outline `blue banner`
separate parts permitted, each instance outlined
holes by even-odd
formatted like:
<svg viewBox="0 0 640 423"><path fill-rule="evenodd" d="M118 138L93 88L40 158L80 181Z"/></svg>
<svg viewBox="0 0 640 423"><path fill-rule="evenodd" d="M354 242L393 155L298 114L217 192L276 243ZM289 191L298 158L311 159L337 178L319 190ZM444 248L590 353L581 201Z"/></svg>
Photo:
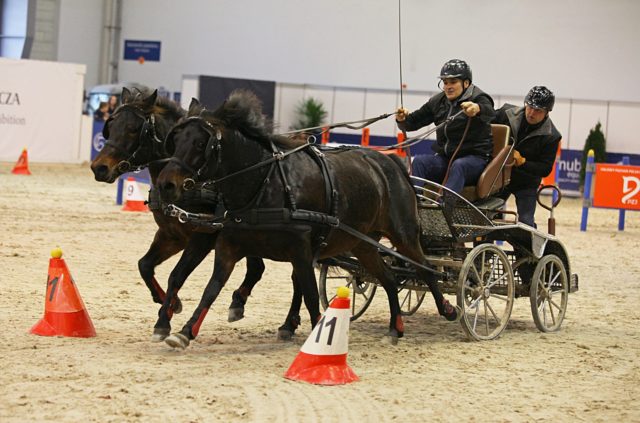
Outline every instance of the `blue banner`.
<svg viewBox="0 0 640 423"><path fill-rule="evenodd" d="M103 126L104 128L105 121L101 120L95 120L94 118L93 125L92 134L91 157L92 162L97 155L104 146L105 140L102 134Z"/></svg>
<svg viewBox="0 0 640 423"><path fill-rule="evenodd" d="M160 62L161 41L126 40L124 40L124 60L134 60L138 61L142 58L146 61L153 61Z"/></svg>

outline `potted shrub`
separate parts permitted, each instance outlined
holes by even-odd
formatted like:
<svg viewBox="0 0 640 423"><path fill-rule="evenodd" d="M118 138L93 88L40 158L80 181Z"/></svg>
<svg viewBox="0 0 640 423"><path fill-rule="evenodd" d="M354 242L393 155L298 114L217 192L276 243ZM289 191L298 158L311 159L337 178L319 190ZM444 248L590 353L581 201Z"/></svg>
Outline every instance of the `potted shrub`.
<svg viewBox="0 0 640 423"><path fill-rule="evenodd" d="M289 128L292 130L296 130L313 127L321 126L324 122L327 116L327 112L324 107L321 101L317 100L312 97L309 97L300 101L296 108L296 122ZM310 131L315 134L322 132L321 130Z"/></svg>
<svg viewBox="0 0 640 423"><path fill-rule="evenodd" d="M602 163L606 161L606 141L603 133L601 129L601 124L599 121L595 127L591 129L585 143L581 162L580 175L580 189L583 190L585 175L587 158L589 150L594 150L594 160L598 163Z"/></svg>

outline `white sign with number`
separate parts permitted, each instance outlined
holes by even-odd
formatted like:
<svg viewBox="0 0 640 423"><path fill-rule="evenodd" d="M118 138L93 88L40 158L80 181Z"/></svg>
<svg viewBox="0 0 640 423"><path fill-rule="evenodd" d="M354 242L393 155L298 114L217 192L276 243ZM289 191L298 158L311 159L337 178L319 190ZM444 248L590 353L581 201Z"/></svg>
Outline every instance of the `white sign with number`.
<svg viewBox="0 0 640 423"><path fill-rule="evenodd" d="M348 353L348 334L350 319L350 309L341 309L329 307L323 316L307 339L300 351L312 355L341 355Z"/></svg>

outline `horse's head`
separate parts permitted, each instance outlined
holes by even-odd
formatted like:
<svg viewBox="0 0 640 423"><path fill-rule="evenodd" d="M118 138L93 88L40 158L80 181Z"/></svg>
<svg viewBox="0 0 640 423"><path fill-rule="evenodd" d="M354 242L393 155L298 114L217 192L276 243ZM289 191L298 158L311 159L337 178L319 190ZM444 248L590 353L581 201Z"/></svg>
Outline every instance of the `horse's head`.
<svg viewBox="0 0 640 423"><path fill-rule="evenodd" d="M156 183L164 200L169 202L178 200L185 189L190 189L200 183L213 180L238 167L248 167L264 150L255 148L255 142L246 149L248 139L266 139L269 133L259 100L250 91L234 91L226 101L215 111L209 111L203 108L197 100L193 98L186 117L173 128L166 139L165 148L172 158L159 175Z"/></svg>
<svg viewBox="0 0 640 423"><path fill-rule="evenodd" d="M180 199L184 190L192 189L197 184L213 178L216 171L220 155L221 144L224 128L219 121L207 115L205 110L194 97L191 103L186 117L180 120L171 130L165 139L165 149L172 158L160 173L156 182L163 200L170 202Z"/></svg>
<svg viewBox="0 0 640 423"><path fill-rule="evenodd" d="M184 113L178 106L168 100L157 97L157 90L146 96L140 92L134 93L123 87L122 98L122 103L108 119L103 127L103 135L106 140L104 147L92 162L91 167L97 181L112 183L122 174L135 168L140 168L148 165L151 161L166 157L163 147L164 137L169 127Z"/></svg>

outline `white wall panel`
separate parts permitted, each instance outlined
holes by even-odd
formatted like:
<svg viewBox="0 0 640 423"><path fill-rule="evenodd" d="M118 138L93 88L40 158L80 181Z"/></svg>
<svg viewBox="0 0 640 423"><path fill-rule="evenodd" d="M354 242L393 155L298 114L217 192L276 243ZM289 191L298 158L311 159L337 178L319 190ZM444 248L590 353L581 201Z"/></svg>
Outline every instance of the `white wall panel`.
<svg viewBox="0 0 640 423"><path fill-rule="evenodd" d="M267 1L193 0L178 2L167 0L136 0L123 3L122 38L162 41L162 62L140 64L134 61L120 61L120 78L177 91L182 74L199 74L279 81L283 82L378 89L397 89L399 84L398 3L385 0L369 0L364 8L362 2L340 0L310 1L278 0ZM541 0L531 3L510 0L441 2L418 0L404 0L402 6L403 80L411 90L436 91L439 69L445 61L455 57L467 60L473 68L475 82L488 93L521 97L533 85L549 85L560 98L640 101L640 84L610 83L612 65L630 75L640 74L640 55L631 53L640 51L640 29L636 21L640 13L640 2L631 0ZM456 29L473 28L472 42L468 38L469 32ZM525 47L534 43L536 54ZM450 24L455 15L455 29Z"/></svg>
<svg viewBox="0 0 640 423"><path fill-rule="evenodd" d="M609 117L607 130L605 133L608 152L616 152L621 153L634 152L639 153L638 126L640 122L640 116L639 107L636 105L617 103L611 103L609 111Z"/></svg>
<svg viewBox="0 0 640 423"><path fill-rule="evenodd" d="M294 123L296 114L296 108L300 102L304 97L305 88L301 85L285 84L277 84L276 87L275 107L274 114L275 132L280 133L287 132Z"/></svg>
<svg viewBox="0 0 640 423"><path fill-rule="evenodd" d="M565 148L576 150L582 150L585 142L590 130L595 127L599 121L602 125L602 131L605 132L607 127L606 121L607 117L607 105L602 103L572 102L571 111L571 121L568 135L563 139Z"/></svg>
<svg viewBox="0 0 640 423"><path fill-rule="evenodd" d="M583 143L576 142L569 139L569 131L571 112L571 105L569 101L556 101L553 109L550 113L550 116L554 124L562 136L561 149L572 149L581 150L583 146Z"/></svg>
<svg viewBox="0 0 640 423"><path fill-rule="evenodd" d="M182 81L181 96L181 107L187 110L191 102L192 98L198 99L199 95L199 76L184 76Z"/></svg>
<svg viewBox="0 0 640 423"><path fill-rule="evenodd" d="M366 99L365 90L347 89L336 89L335 96L335 101L333 115L333 123L348 122L364 119L365 117L365 103ZM362 134L362 130L354 130L346 128L337 128L332 132L351 134Z"/></svg>
<svg viewBox="0 0 640 423"><path fill-rule="evenodd" d="M366 96L366 101L364 114L366 118L371 118L390 113L394 113L399 103L399 95L393 92L367 91ZM370 125L370 135L391 136L396 136L397 128L394 115Z"/></svg>

